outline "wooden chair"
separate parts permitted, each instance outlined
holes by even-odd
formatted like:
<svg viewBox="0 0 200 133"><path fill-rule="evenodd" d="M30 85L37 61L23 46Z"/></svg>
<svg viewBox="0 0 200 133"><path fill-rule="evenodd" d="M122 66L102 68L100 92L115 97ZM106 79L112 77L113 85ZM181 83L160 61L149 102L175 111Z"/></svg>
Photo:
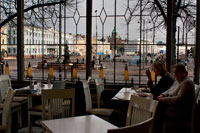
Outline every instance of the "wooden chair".
<svg viewBox="0 0 200 133"><path fill-rule="evenodd" d="M200 91L200 87L199 85L195 85L195 96L193 105L192 109L192 113L191 116L192 116L190 120L191 121L177 121L179 122L175 121L174 122L168 121L163 123L163 133L165 133L168 126L172 126L185 127L189 127L190 129L190 133L194 133L194 125L195 111L196 106L198 98Z"/></svg>
<svg viewBox="0 0 200 133"><path fill-rule="evenodd" d="M106 132L109 133L148 133L150 132L150 128L151 128L153 122L153 118L152 117L148 119L139 123L133 125L120 128L112 129L110 129Z"/></svg>
<svg viewBox="0 0 200 133"><path fill-rule="evenodd" d="M92 79L91 75L90 77L89 75L87 82L89 85Z"/></svg>
<svg viewBox="0 0 200 133"><path fill-rule="evenodd" d="M145 98L133 95L132 95L130 100L127 114L126 125L127 126L133 125L144 121L150 118L154 118L155 117L155 113L158 105L158 101L157 101L150 99Z"/></svg>
<svg viewBox="0 0 200 133"><path fill-rule="evenodd" d="M68 89L46 90L42 90L42 119L45 120L63 118L70 117L74 116L75 96L75 92L73 87L72 89Z"/></svg>
<svg viewBox="0 0 200 133"><path fill-rule="evenodd" d="M8 89L7 95L5 96L5 100L3 104L4 104L2 116L2 125L0 127L0 132L10 133L11 128L10 121L11 107L14 94L14 91L12 89Z"/></svg>
<svg viewBox="0 0 200 133"><path fill-rule="evenodd" d="M126 126L138 125L136 124L141 123L147 120L152 118L153 120L153 121L149 129L148 128L149 133L151 133L153 131L153 127L155 115L158 105L158 101L157 101L150 99L145 98L133 95L132 95L129 103L127 115L126 122Z"/></svg>
<svg viewBox="0 0 200 133"><path fill-rule="evenodd" d="M4 101L5 95L6 91L7 93L8 88L11 88L12 89L11 81L9 76L7 75L0 75L0 89L1 87L0 92L1 95L0 96L0 101L1 103L3 99ZM16 102L23 103L27 102L27 97L24 97L14 96L13 101Z"/></svg>
<svg viewBox="0 0 200 133"><path fill-rule="evenodd" d="M28 109L28 132L31 133L33 129L32 128L32 117L35 116L41 116L42 118L42 105L37 105L33 106L29 106Z"/></svg>
<svg viewBox="0 0 200 133"><path fill-rule="evenodd" d="M98 78L96 78L95 81L96 86L97 100L97 107L100 108L101 104L101 95L104 90L104 81L102 79Z"/></svg>
<svg viewBox="0 0 200 133"><path fill-rule="evenodd" d="M2 101L4 100L6 95L5 95L9 88L12 89L11 80L10 82L10 77L7 75L0 75L0 113L2 113L3 107ZM17 112L18 118L18 122L20 127L22 126L21 109L22 104L27 103L27 97L21 97L15 96L14 95L13 100L11 107L11 113L16 112Z"/></svg>
<svg viewBox="0 0 200 133"><path fill-rule="evenodd" d="M51 99L58 97L66 97L73 92L70 92L75 90L71 89L60 89L56 88L58 89L46 90L42 90L42 94L41 99L42 99L42 103L41 105L31 106L33 107L29 108L28 113L28 132L30 133L36 131L34 130L38 130L40 131L42 130L37 128L39 127L34 127L33 129L32 124L32 116L40 116L43 118L38 120L37 120L34 122L38 125L40 125L41 120L50 119L52 118L52 116L48 116L51 114L51 110L50 113L48 113L49 109L52 110L56 111L56 108L55 110L53 109L54 107L54 105L49 105L47 104L50 103ZM44 114L45 107L44 103L45 104L49 106L46 106L46 117ZM75 99L74 101L73 99L72 105L73 104L73 107ZM74 107L72 111L73 111L73 116L74 114ZM68 92L69 92L69 94L65 94ZM59 108L58 104L57 107ZM76 98L72 98L74 99ZM52 108L51 106L52 106L53 106ZM65 95L67 96L64 96Z"/></svg>
<svg viewBox="0 0 200 133"><path fill-rule="evenodd" d="M84 92L85 96L86 110L87 113L90 114L94 114L102 118L103 118L103 119L108 121L114 110L113 109L103 108L92 108L92 102L91 98L90 89L87 81L82 81L83 85Z"/></svg>

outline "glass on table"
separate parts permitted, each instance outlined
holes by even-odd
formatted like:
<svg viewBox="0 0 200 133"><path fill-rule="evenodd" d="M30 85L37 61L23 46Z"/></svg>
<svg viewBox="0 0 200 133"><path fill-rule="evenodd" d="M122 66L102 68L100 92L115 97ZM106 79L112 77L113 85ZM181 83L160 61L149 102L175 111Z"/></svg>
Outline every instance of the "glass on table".
<svg viewBox="0 0 200 133"><path fill-rule="evenodd" d="M34 81L31 81L31 83L29 87L31 93L35 93L36 92L35 88L36 89L34 85Z"/></svg>
<svg viewBox="0 0 200 133"><path fill-rule="evenodd" d="M29 88L30 90L34 90L34 81L31 81Z"/></svg>
<svg viewBox="0 0 200 133"><path fill-rule="evenodd" d="M40 93L41 91L42 85L41 81L37 81L37 92Z"/></svg>

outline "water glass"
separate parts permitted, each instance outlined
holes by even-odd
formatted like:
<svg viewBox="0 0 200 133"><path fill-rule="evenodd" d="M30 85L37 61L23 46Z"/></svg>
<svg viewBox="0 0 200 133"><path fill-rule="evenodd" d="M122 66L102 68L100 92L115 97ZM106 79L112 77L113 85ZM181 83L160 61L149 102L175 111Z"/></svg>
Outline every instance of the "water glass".
<svg viewBox="0 0 200 133"><path fill-rule="evenodd" d="M41 81L38 81L37 84L37 92L40 93L41 91Z"/></svg>
<svg viewBox="0 0 200 133"><path fill-rule="evenodd" d="M37 88L41 88L41 82L39 80L37 83Z"/></svg>

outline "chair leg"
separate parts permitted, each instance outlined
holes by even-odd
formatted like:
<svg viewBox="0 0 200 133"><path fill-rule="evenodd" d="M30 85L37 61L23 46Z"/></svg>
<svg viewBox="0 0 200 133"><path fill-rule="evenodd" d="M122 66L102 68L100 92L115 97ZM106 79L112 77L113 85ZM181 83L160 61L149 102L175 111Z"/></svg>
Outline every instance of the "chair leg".
<svg viewBox="0 0 200 133"><path fill-rule="evenodd" d="M190 125L191 133L194 133L194 125Z"/></svg>
<svg viewBox="0 0 200 133"><path fill-rule="evenodd" d="M11 121L12 117L11 115L13 114L10 112L9 116L8 120L9 118L9 125L8 125L6 133L11 133L11 129L12 125L11 127L12 123L12 119Z"/></svg>
<svg viewBox="0 0 200 133"><path fill-rule="evenodd" d="M20 129L22 126L22 120L21 107L20 108L17 112L18 121Z"/></svg>
<svg viewBox="0 0 200 133"><path fill-rule="evenodd" d="M166 133L166 124L164 122L162 127L163 133Z"/></svg>
<svg viewBox="0 0 200 133"><path fill-rule="evenodd" d="M31 115L32 114L28 113L28 132L31 133L32 133L32 126Z"/></svg>

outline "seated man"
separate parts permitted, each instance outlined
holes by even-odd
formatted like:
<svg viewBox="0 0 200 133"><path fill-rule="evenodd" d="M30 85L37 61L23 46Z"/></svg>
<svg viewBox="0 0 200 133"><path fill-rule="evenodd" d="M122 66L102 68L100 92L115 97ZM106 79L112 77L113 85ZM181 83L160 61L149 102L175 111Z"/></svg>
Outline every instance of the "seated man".
<svg viewBox="0 0 200 133"><path fill-rule="evenodd" d="M153 85L153 82L151 78L151 74L149 70L146 71L146 73L148 77L148 81L147 85L149 86L150 90L154 97L155 98L170 88L174 82L174 79L170 73L168 72L167 71L166 65L161 61L157 61L153 64L152 69L156 74L156 75L161 76L161 77L158 83L156 84L158 85Z"/></svg>
<svg viewBox="0 0 200 133"><path fill-rule="evenodd" d="M158 111L159 123L157 120L156 124L162 124L164 120L175 121L186 121L191 119L192 109L193 104L195 95L195 89L194 84L192 80L188 78L188 73L186 70L184 65L182 64L178 64L173 67L174 76L176 80L169 90L166 91L156 98L160 102L159 104Z"/></svg>

